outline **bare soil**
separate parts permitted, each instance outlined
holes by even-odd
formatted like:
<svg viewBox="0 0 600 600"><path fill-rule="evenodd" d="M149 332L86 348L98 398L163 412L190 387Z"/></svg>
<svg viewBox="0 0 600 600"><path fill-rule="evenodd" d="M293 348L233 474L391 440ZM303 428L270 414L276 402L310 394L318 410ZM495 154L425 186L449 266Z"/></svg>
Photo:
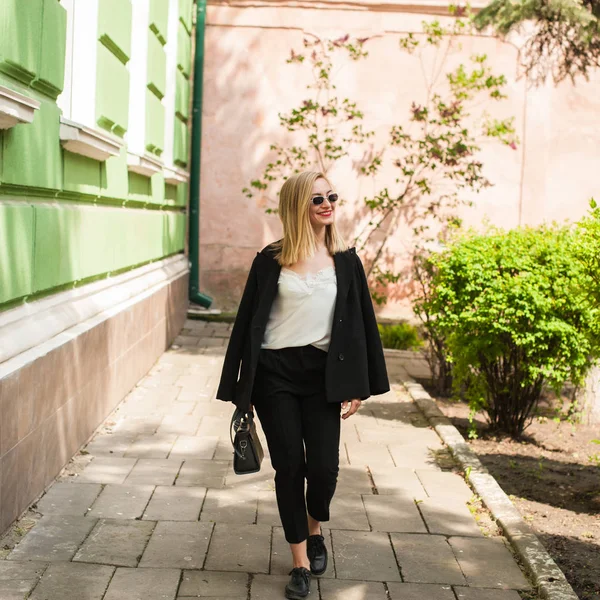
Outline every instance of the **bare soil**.
<svg viewBox="0 0 600 600"><path fill-rule="evenodd" d="M575 423L565 418L566 403L557 407L556 400L545 400L539 408L536 416L519 441L495 435L488 428L483 413L476 416L478 438L469 440L468 408L466 404L437 398L438 405L463 435L480 459L511 499L523 517L528 522L559 566L581 600L600 600L600 445L591 440L600 440L600 426L588 426Z"/></svg>

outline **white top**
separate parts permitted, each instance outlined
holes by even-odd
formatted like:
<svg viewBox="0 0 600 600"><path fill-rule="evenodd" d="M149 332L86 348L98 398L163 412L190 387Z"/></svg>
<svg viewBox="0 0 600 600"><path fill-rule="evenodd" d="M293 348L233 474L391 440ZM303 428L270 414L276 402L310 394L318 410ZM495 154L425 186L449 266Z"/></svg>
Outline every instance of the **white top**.
<svg viewBox="0 0 600 600"><path fill-rule="evenodd" d="M326 351L329 347L334 308L337 292L337 280L334 266L330 266L320 270L314 274L301 275L282 266L278 282L278 292L273 302L261 348L276 349L311 344Z"/></svg>

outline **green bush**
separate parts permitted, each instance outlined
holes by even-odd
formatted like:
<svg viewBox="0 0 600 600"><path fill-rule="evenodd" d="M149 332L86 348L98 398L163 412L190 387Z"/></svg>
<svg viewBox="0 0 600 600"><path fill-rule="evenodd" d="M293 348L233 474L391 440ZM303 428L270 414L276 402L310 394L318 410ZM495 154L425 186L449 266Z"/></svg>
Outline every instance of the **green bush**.
<svg viewBox="0 0 600 600"><path fill-rule="evenodd" d="M403 322L398 324L378 324L378 327L383 346L387 348L403 350L410 350L417 349L423 345L416 328L408 323Z"/></svg>
<svg viewBox="0 0 600 600"><path fill-rule="evenodd" d="M473 411L484 409L495 430L518 437L527 425L545 384L559 392L565 381L580 382L599 352L597 335L598 309L586 291L590 278L573 254L582 234L576 229L553 225L536 228L519 228L507 232L492 228L484 235L468 232L456 237L444 251L432 256L433 272L432 291L424 306L445 336L451 362L455 392L463 389Z"/></svg>

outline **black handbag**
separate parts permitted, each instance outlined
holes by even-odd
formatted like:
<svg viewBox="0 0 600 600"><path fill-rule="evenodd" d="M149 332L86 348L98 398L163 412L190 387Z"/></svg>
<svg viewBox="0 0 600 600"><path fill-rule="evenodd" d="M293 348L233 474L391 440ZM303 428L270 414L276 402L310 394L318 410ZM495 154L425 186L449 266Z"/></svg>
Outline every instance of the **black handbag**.
<svg viewBox="0 0 600 600"><path fill-rule="evenodd" d="M254 414L252 410L246 411L236 408L231 420L230 435L233 447L233 466L235 474L247 474L254 473L259 471L264 455L264 451L257 433L256 426L254 419Z"/></svg>

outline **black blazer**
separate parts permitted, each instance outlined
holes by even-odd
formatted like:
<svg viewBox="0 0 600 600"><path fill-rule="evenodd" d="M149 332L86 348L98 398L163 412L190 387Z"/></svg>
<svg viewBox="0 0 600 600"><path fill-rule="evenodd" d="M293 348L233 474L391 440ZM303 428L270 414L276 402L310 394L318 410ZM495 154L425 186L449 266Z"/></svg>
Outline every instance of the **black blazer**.
<svg viewBox="0 0 600 600"><path fill-rule="evenodd" d="M354 248L333 255L337 281L337 291L329 349L326 361L326 397L328 402L337 403L356 398L365 399L372 395L383 394L390 389L381 341L363 265ZM216 397L221 400L233 402L236 406L244 410L249 408L259 354L272 303L277 293L281 267L274 257L274 250L271 243L254 257L228 344Z"/></svg>

